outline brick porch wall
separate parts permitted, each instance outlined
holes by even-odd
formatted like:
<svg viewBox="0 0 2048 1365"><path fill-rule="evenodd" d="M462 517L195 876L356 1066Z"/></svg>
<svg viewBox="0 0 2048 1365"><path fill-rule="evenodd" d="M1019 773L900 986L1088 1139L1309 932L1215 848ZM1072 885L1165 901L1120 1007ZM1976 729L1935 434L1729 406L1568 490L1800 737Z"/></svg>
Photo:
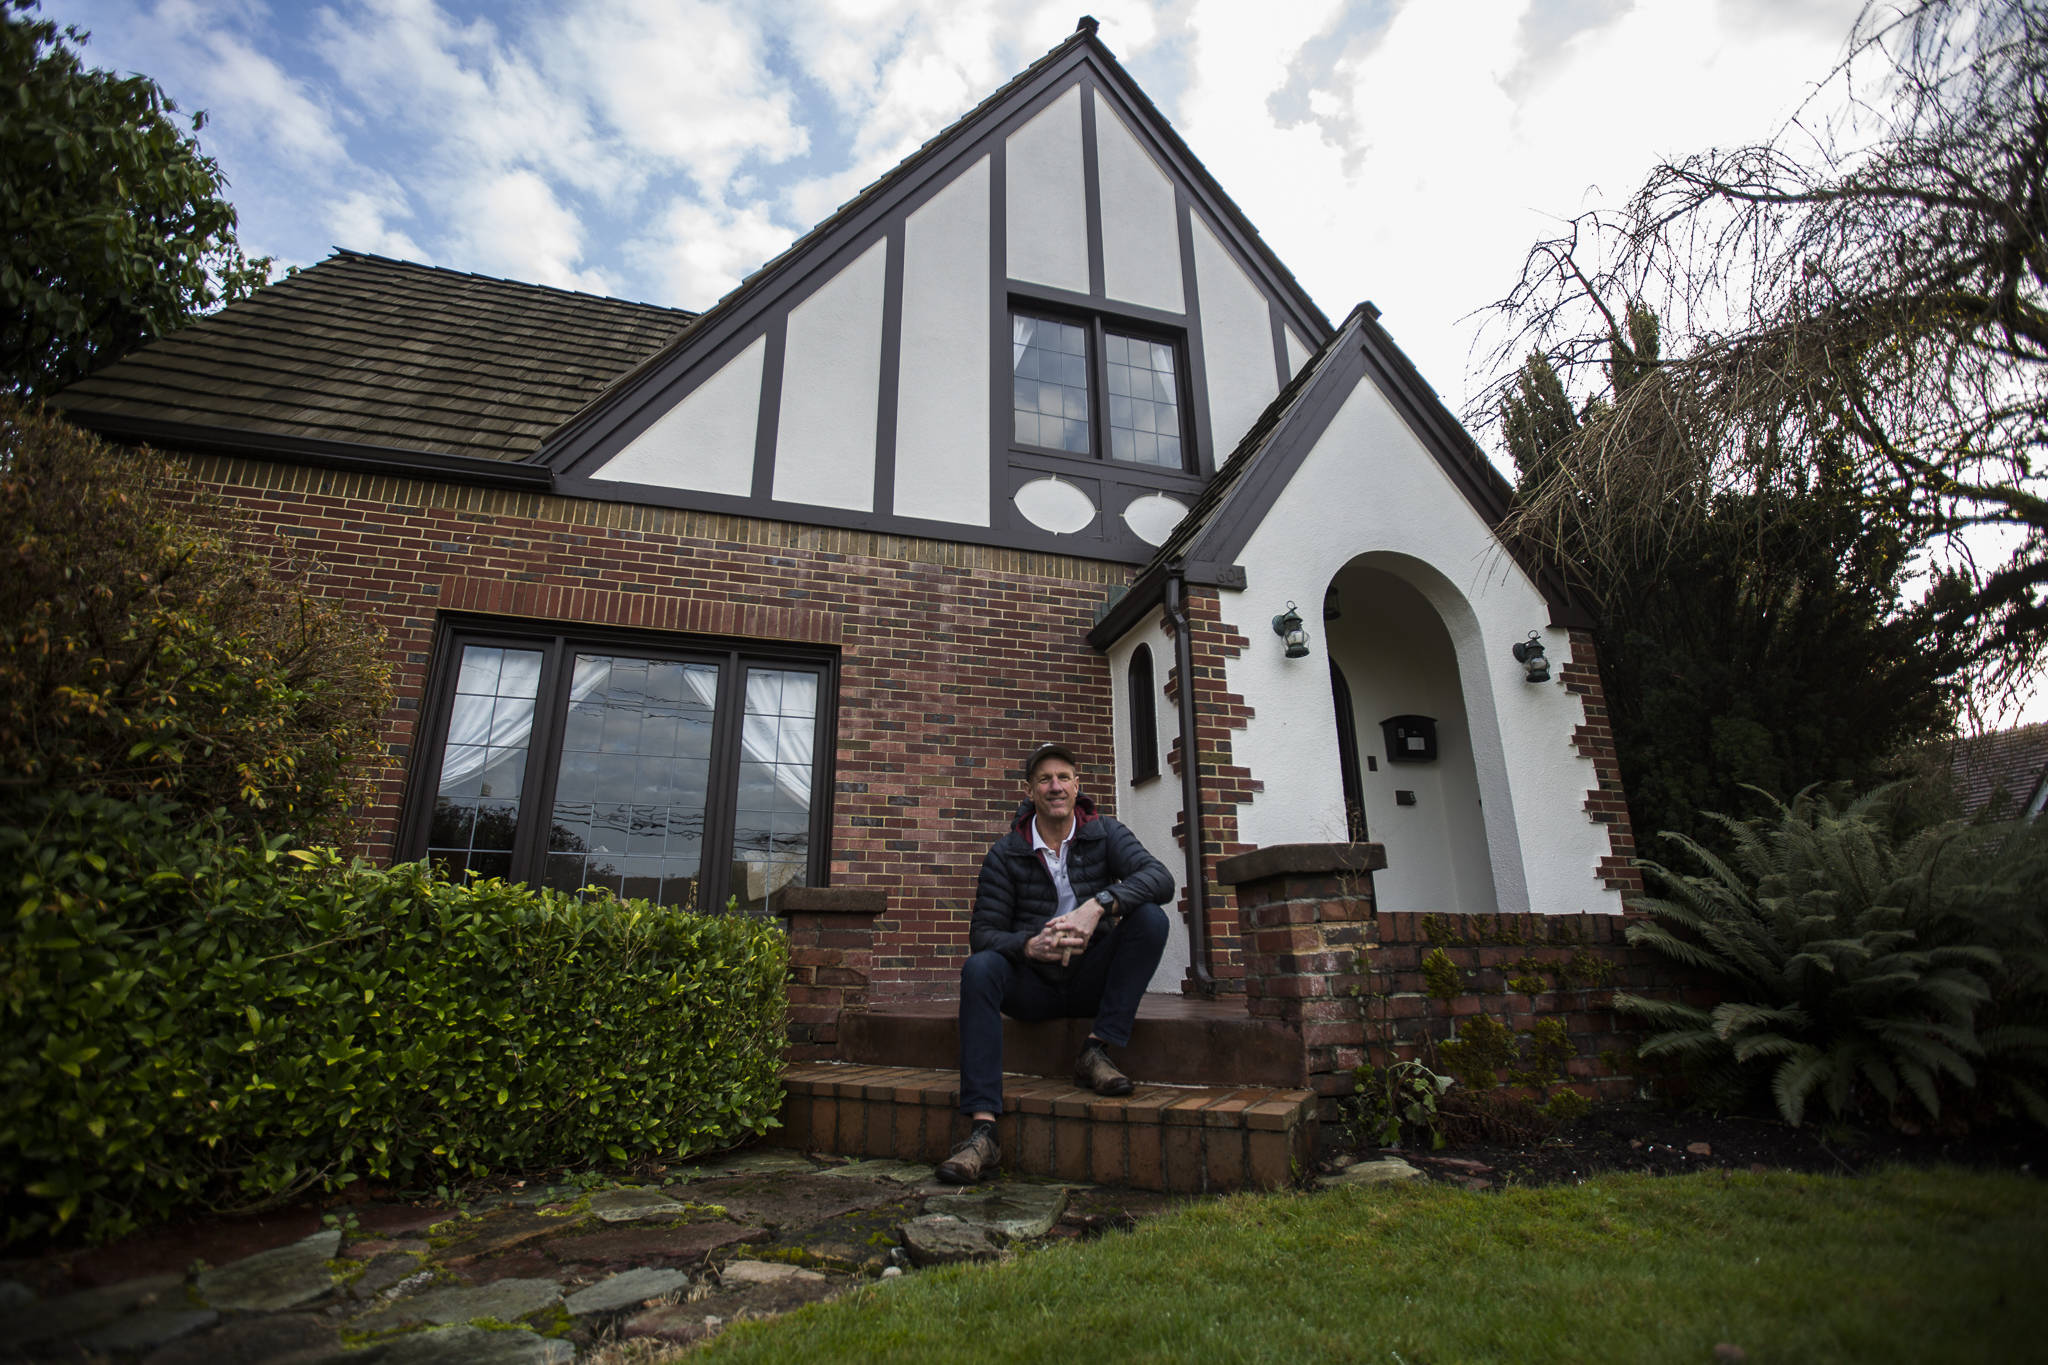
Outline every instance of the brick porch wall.
<svg viewBox="0 0 2048 1365"><path fill-rule="evenodd" d="M1107 663L1083 641L1110 588L1128 579L1127 565L937 541L222 457L195 457L186 466L194 482L309 554L314 588L370 612L386 631L397 699L383 730L391 760L367 814L365 854L390 857L438 613L469 612L593 627L620 627L833 646L840 655L831 875L834 888L884 888L889 908L877 922L871 988L875 995L949 994L955 987L979 862L1023 795L1018 765L1031 742L1057 734L1089 758L1093 795L1113 814L1115 782L1100 779L1112 751Z"/></svg>
<svg viewBox="0 0 2048 1365"><path fill-rule="evenodd" d="M1310 1085L1323 1099L1323 1119L1337 1119L1358 1065L1423 1056L1482 1014L1521 1036L1545 1019L1561 1020L1568 1049L1561 1080L1590 1098L1621 1099L1638 1089L1632 1050L1643 1027L1611 1010L1615 990L1710 1005L1719 997L1704 981L1650 950L1629 947L1625 935L1633 916L1450 915L1378 912L1372 901L1371 871L1385 865L1384 851L1375 844L1301 844L1263 848L1224 861L1218 875L1235 885L1246 934L1246 992L1251 1013L1287 1023L1300 1030ZM1424 970L1431 953L1443 954L1433 974Z"/></svg>

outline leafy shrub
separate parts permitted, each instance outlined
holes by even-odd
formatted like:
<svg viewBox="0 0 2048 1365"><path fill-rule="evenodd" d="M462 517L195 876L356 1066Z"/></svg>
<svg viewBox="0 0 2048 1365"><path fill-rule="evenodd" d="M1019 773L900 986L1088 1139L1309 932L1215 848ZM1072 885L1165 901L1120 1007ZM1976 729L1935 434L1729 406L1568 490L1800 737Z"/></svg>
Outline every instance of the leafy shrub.
<svg viewBox="0 0 2048 1365"><path fill-rule="evenodd" d="M1716 816L1733 837L1733 856L1725 863L1689 839L1678 839L1706 869L1704 875L1679 875L1652 863L1647 870L1671 894L1639 902L1659 923L1631 927L1629 940L1726 979L1725 998L1711 1009L1618 993L1614 1005L1661 1028L1638 1051L1684 1063L1706 1099L1737 1103L1766 1083L1785 1121L1797 1125L1816 1093L1837 1118L1873 1110L1902 1124L1959 1113L1953 1100L1966 1096L1976 1112L2024 1113L2048 1123L2048 825L1972 826L1950 821L1901 836L1892 817L1893 789L1882 789L1843 808L1810 791L1777 808L1777 818L1744 823Z"/></svg>
<svg viewBox="0 0 2048 1365"><path fill-rule="evenodd" d="M0 775L0 818L20 823L10 803L54 790L164 795L197 812L220 810L245 829L331 837L382 761L377 725L390 700L381 647L353 615L314 596L280 547L223 509L180 489L172 463L150 452L118 451L40 412L0 398Z"/></svg>
<svg viewBox="0 0 2048 1365"><path fill-rule="evenodd" d="M185 1207L248 1207L369 1176L423 1187L496 1169L583 1165L707 1151L769 1128L778 1107L787 942L772 924L740 916L703 917L632 902L586 901L496 882L453 886L417 864L382 870L274 840L241 848L225 824L196 828L166 801L56 793L32 826L0 828L0 881L8 911L0 932L0 1192L10 1239L67 1227L97 1238Z"/></svg>
<svg viewBox="0 0 2048 1365"><path fill-rule="evenodd" d="M1369 1062L1354 1068L1354 1093L1350 1103L1350 1126L1359 1137L1379 1147L1401 1147L1404 1135L1413 1143L1440 1150L1446 1142L1439 1120L1439 1104L1444 1093L1453 1083L1453 1077L1436 1073L1420 1059L1405 1059L1378 1068Z"/></svg>

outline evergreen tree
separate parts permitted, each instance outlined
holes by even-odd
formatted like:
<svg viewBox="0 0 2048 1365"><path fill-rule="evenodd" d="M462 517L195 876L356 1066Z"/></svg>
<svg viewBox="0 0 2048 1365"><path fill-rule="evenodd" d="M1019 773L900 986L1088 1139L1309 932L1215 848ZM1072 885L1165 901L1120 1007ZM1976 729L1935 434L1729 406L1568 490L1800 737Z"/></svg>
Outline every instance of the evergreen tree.
<svg viewBox="0 0 2048 1365"><path fill-rule="evenodd" d="M1564 569L1594 608L1603 678L1633 822L1646 851L1665 830L1718 846L1727 832L1700 812L1756 813L1763 805L1750 787L1786 794L1818 781L1867 785L1886 778L1902 749L1952 727L1967 651L1935 628L1936 606L1904 603L1909 545L1898 521L1859 497L1853 485L1819 476L1746 492L1714 491L1703 461L1698 479L1674 489L1663 517L1637 526L1629 554L1565 555ZM1560 524L1601 527L1599 474L1627 455L1601 446L1613 400L1602 398L1575 409L1554 368L1540 355L1530 357L1503 401L1502 424L1519 473L1518 494L1579 510ZM1610 336L1609 393L1641 403L1662 382L1659 330L1654 313L1634 306ZM1668 450L1672 435L1652 436Z"/></svg>

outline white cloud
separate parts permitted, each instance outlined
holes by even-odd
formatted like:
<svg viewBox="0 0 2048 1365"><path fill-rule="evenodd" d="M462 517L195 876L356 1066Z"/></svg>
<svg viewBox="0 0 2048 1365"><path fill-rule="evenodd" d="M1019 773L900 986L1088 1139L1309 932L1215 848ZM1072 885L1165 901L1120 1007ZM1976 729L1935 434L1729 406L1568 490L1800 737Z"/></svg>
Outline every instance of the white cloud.
<svg viewBox="0 0 2048 1365"><path fill-rule="evenodd" d="M589 103L602 119L606 141L689 177L707 194L719 194L742 165L752 160L773 164L801 154L810 146L807 131L797 124L795 96L769 68L767 47L757 21L745 10L703 2L663 3L659 0L595 0L564 12L543 31L541 63L551 80L572 96Z"/></svg>
<svg viewBox="0 0 2048 1365"><path fill-rule="evenodd" d="M653 274L660 282L661 297L675 305L703 311L739 284L744 277L789 246L797 235L758 204L733 207L678 197L661 213L653 231L634 239L627 249L636 268Z"/></svg>
<svg viewBox="0 0 2048 1365"><path fill-rule="evenodd" d="M470 263L463 267L514 279L598 293L613 292L605 272L579 267L584 251L584 229L579 219L559 202L550 186L534 172L522 170L479 177L460 186L454 198L453 234Z"/></svg>
<svg viewBox="0 0 2048 1365"><path fill-rule="evenodd" d="M408 233L391 225L392 220L411 217L410 210L402 193L394 183L375 189L358 189L328 203L321 217L336 244L355 250L415 261L429 259L428 254Z"/></svg>

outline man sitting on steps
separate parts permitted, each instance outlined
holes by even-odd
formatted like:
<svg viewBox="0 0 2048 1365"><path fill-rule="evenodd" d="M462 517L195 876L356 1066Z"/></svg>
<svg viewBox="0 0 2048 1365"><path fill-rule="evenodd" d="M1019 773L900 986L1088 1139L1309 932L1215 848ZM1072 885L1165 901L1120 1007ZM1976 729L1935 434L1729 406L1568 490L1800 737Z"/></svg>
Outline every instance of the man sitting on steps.
<svg viewBox="0 0 2048 1365"><path fill-rule="evenodd" d="M1093 1024L1075 1070L1076 1084L1106 1096L1128 1095L1133 1085L1108 1058L1106 1048L1128 1044L1138 1005L1163 953L1169 922L1160 906L1174 891L1173 877L1122 823L1097 815L1093 802L1081 793L1074 753L1062 743L1043 743L1030 754L1025 769L1027 797L1010 831L991 848L982 865L970 929L970 954L962 970L959 1012L962 1111L972 1122L970 1134L935 1171L941 1181L964 1185L995 1174L1001 1160L994 1122L1002 1110L1002 1015L1028 1021L1074 1017L1092 1018Z"/></svg>

